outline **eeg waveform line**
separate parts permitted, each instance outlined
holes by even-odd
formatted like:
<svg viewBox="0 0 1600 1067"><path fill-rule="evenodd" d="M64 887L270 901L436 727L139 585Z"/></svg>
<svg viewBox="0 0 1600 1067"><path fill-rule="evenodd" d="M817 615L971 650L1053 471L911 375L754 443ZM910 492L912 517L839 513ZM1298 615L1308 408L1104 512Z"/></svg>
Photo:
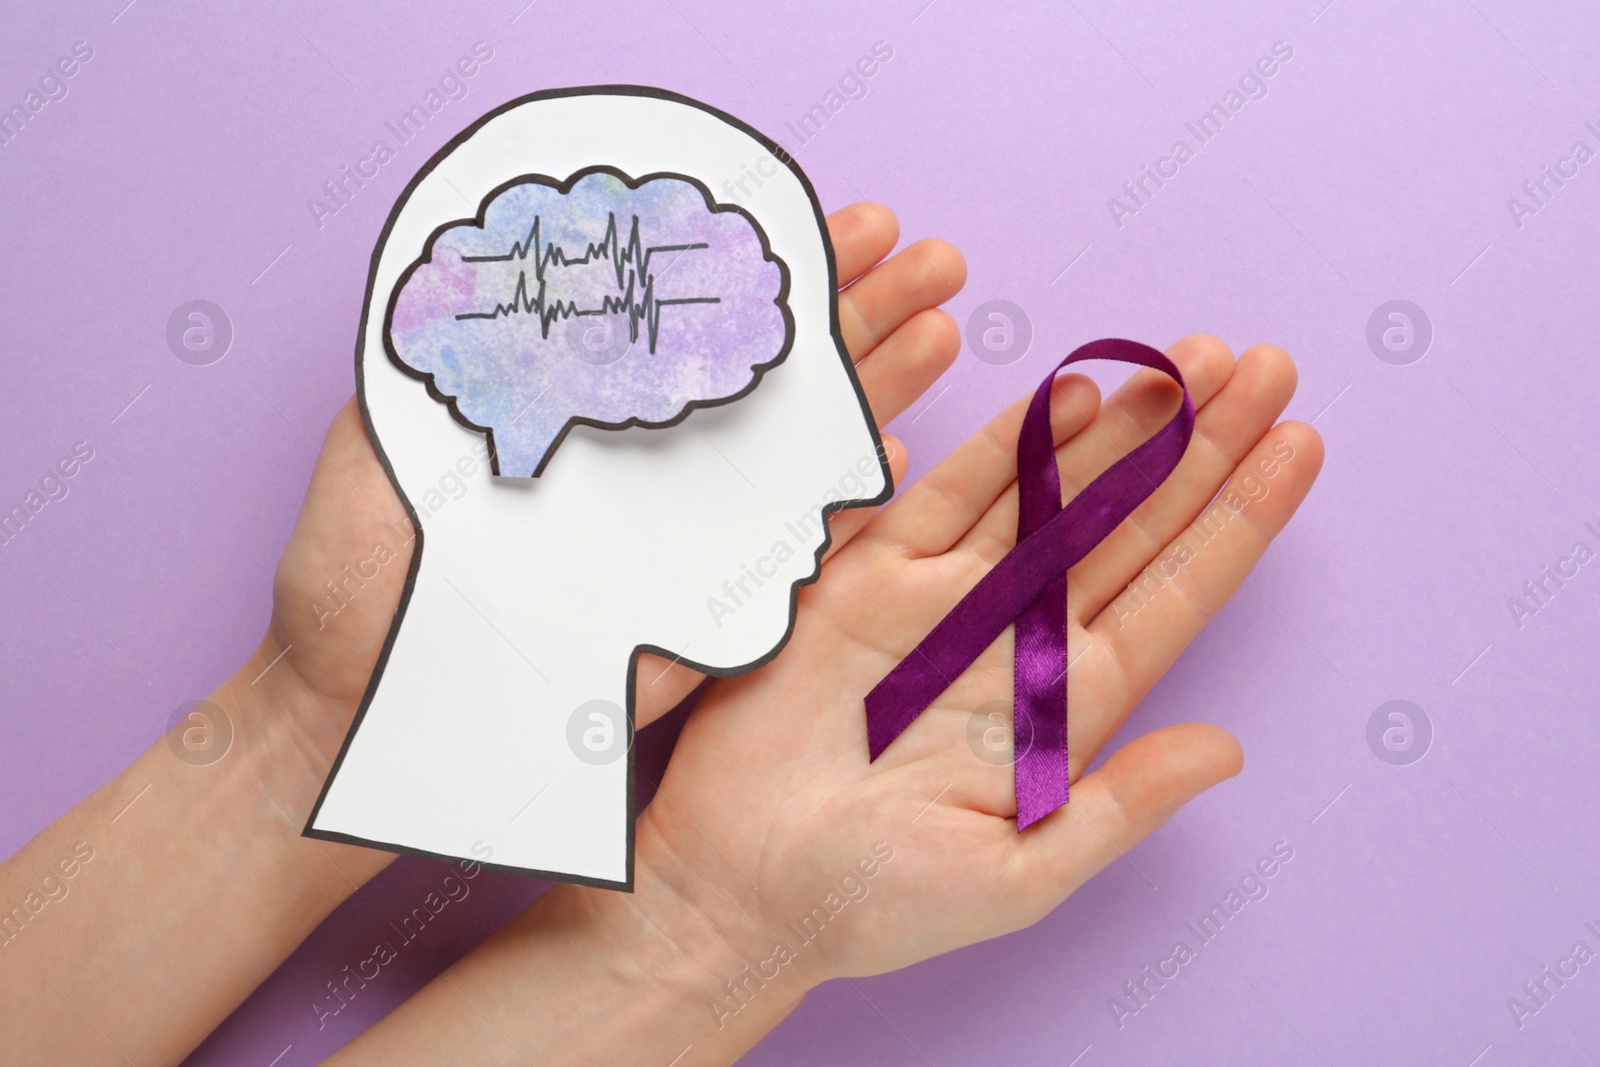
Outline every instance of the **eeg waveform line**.
<svg viewBox="0 0 1600 1067"><path fill-rule="evenodd" d="M648 327L648 352L655 354L662 307L720 303L720 297L657 298L654 291L656 277L649 269L651 256L659 252L684 252L708 248L706 243L643 246L638 215L633 216L627 245L620 244L616 213L611 211L605 235L600 242L589 242L581 258L571 258L556 242L541 242L542 217L536 215L526 241L514 242L510 250L499 255L461 256L463 262L504 262L525 261L537 250L532 262L537 291L530 296L527 268L519 270L511 300L488 311L458 313L455 319L496 319L507 315L538 313L543 338L548 339L550 326L562 317L601 316L627 311L630 343L637 343L641 321ZM590 264L599 259L612 261L619 295L603 297L599 308L580 308L575 301L546 301L546 271L553 266L563 268Z"/></svg>

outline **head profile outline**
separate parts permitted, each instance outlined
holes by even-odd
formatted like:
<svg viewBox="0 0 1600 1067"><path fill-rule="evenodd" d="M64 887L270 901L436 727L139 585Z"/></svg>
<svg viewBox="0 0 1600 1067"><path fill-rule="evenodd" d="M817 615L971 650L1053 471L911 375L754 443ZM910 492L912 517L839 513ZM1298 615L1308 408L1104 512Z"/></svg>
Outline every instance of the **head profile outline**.
<svg viewBox="0 0 1600 1067"><path fill-rule="evenodd" d="M828 541L825 516L843 507L884 502L893 491L882 445L839 331L833 254L816 194L798 167L775 143L725 113L673 93L643 87L601 86L536 93L503 105L464 130L422 168L398 200L374 251L357 350L358 393L365 429L416 530L415 548L402 599L364 698L305 829L308 835L440 858L475 859L494 867L584 884L632 888L633 754L604 765L578 758L566 739L569 715L604 699L625 707L624 742L632 734L634 664L646 651L722 677L770 662L792 632L797 588L814 579ZM780 272L784 340L732 393L694 398L668 419L603 420L571 414L532 471L500 473L484 465L459 501L429 507L429 484L492 429L462 416L388 344L394 306L406 279L443 232L483 216L497 195L530 179L569 189L589 174L610 174L635 188L665 177L692 183L708 210L746 218ZM780 165L751 204L722 205L711 193L760 152Z"/></svg>

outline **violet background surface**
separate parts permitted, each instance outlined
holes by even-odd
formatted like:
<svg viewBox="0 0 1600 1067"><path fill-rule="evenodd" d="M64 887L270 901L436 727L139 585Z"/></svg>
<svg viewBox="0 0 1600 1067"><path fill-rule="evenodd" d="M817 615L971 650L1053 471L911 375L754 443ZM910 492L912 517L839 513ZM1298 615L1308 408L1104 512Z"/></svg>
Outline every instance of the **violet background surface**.
<svg viewBox="0 0 1600 1067"><path fill-rule="evenodd" d="M96 456L0 555L0 853L8 854L160 736L175 707L206 693L252 650L265 622L272 575L329 419L353 389L352 355L368 258L394 196L435 149L484 110L540 87L611 82L661 84L727 109L788 144L831 208L868 196L894 206L907 238L942 235L968 254L971 281L949 310L963 323L985 300L1013 300L1032 322L1032 349L1005 367L966 351L944 381L895 424L919 474L1080 341L1115 334L1164 345L1191 331L1284 345L1302 369L1291 416L1315 420L1329 451L1318 487L1245 588L1142 705L1135 729L1195 719L1224 724L1242 739L1248 765L1032 929L883 977L825 985L746 1058L749 1064L1515 1064L1595 1062L1600 1023L1600 965L1589 964L1519 1030L1505 1002L1599 924L1594 631L1600 616L1600 565L1590 563L1519 629L1506 602L1600 527L1594 293L1600 160L1591 161L1519 228L1506 202L1580 140L1600 151L1600 17L1583 4L1488 0L1011 4L949 0L738 7L701 0L398 2L379 18L367 4L261 0L224 4L104 0L12 8L0 37L0 103L9 106L80 39L95 56L0 154L0 335L8 382L0 395L0 509L12 506L80 439ZM339 910L190 1060L191 1064L310 1064L354 1036L532 898L538 885L488 874L322 1031L310 1005L333 976L438 883L440 866L404 858ZM1107 1004L1281 839L1295 859L1146 1006L1119 1027ZM495 56L347 206L318 223L306 204L446 72L478 40ZM1159 156L1278 40L1295 52L1252 102L1120 228L1106 202ZM230 352L210 367L180 363L164 338L169 313L194 297L219 303L235 329ZM1414 700L1433 723L1431 750L1409 767L1380 762L1365 740L1368 716L1390 699ZM1368 349L1368 316L1396 297L1424 307L1435 337L1420 362L1393 367ZM895 54L809 142L786 131L880 40ZM640 785L654 782L671 735L668 723L645 734Z"/></svg>

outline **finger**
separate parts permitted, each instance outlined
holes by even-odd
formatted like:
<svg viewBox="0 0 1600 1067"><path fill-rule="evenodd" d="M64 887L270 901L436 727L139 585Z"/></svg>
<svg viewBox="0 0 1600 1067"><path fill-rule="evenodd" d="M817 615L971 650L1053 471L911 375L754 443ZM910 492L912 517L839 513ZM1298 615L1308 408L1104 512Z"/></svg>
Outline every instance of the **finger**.
<svg viewBox="0 0 1600 1067"><path fill-rule="evenodd" d="M841 289L849 285L891 252L899 237L899 224L892 212L882 204L860 202L845 207L829 215L827 219L830 240L833 245L838 284Z"/></svg>
<svg viewBox="0 0 1600 1067"><path fill-rule="evenodd" d="M1281 348L1260 344L1245 351L1225 386L1198 413L1193 437L1176 471L1124 522L1069 572L1069 619L1093 618L1209 503L1235 467L1277 421L1293 396L1298 376L1293 362Z"/></svg>
<svg viewBox="0 0 1600 1067"><path fill-rule="evenodd" d="M1085 658L1104 652L1109 662L1094 665L1085 674L1108 679L1106 691L1076 702L1068 721L1074 760L1087 762L1184 649L1238 589L1304 499L1322 466L1324 445L1309 424L1287 421L1271 430L1241 462L1214 504L1167 546L1126 591L1095 618L1088 628L1092 646Z"/></svg>
<svg viewBox="0 0 1600 1067"><path fill-rule="evenodd" d="M1181 394L1169 376L1147 369L1136 373L1103 403L1089 426L1057 447L1057 460L1064 498L1070 500L1113 464L1148 439L1172 418L1181 401ZM1194 404L1199 411L1225 386L1235 368L1230 350L1217 338L1194 334L1173 345L1168 353L1185 377ZM1017 499L1013 461L1012 482L998 495L991 510L977 521L957 550L972 553L985 560L998 560L1016 543Z"/></svg>
<svg viewBox="0 0 1600 1067"><path fill-rule="evenodd" d="M927 390L951 365L959 354L961 342L959 328L948 314L938 309L928 309L915 314L857 365L858 376L878 427L886 426Z"/></svg>
<svg viewBox="0 0 1600 1067"><path fill-rule="evenodd" d="M1015 401L904 492L884 510L869 535L915 558L943 553L963 537L993 507L996 497L1014 483L1016 472L1016 443L1023 417L1032 395ZM1093 381L1077 373L1058 376L1052 391L1052 430L1058 443L1084 430L1099 408L1099 391Z"/></svg>
<svg viewBox="0 0 1600 1067"><path fill-rule="evenodd" d="M902 324L918 312L941 304L956 294L964 283L966 275L965 260L954 246L938 239L925 239L912 245L870 271L840 294L838 305L842 335L853 358L860 360Z"/></svg>
<svg viewBox="0 0 1600 1067"><path fill-rule="evenodd" d="M1044 916L1097 872L1120 860L1194 797L1240 772L1244 759L1236 738L1218 726L1195 723L1171 726L1137 738L1112 755L1101 768L1072 786L1070 802L1016 837L1014 861L1003 868L1024 914L1018 915L1020 929Z"/></svg>

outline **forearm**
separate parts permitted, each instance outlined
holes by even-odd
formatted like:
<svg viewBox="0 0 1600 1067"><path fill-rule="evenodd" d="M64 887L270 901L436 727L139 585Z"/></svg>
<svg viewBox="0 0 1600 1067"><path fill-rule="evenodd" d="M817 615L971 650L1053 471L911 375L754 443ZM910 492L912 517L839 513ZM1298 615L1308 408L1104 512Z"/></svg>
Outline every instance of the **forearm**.
<svg viewBox="0 0 1600 1067"><path fill-rule="evenodd" d="M46 828L0 867L0 1026L5 1035L6 1063L175 1063L194 1047L298 945L334 907L393 858L386 854L304 839L299 834L331 757L326 738L342 732L339 723L321 723L313 738L296 725L321 714L281 662L262 676L277 651L270 639L244 668L209 697L231 721L233 740L221 759L183 760L177 734L157 741L126 770Z"/></svg>
<svg viewBox="0 0 1600 1067"><path fill-rule="evenodd" d="M729 913L735 905L677 881L677 872L661 872L641 859L634 894L559 885L329 1062L340 1066L416 1064L487 1065L640 1063L677 1067L731 1064L791 1012L815 982L799 965L772 966L767 979L756 973L781 935L753 934L745 916Z"/></svg>

